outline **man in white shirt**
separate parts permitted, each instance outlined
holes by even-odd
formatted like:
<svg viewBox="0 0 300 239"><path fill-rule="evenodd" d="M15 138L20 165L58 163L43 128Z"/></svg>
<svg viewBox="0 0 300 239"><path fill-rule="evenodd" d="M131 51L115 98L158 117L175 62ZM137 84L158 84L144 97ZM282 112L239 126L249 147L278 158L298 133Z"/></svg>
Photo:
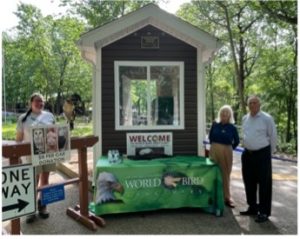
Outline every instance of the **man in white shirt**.
<svg viewBox="0 0 300 239"><path fill-rule="evenodd" d="M241 215L257 215L256 222L261 223L267 221L271 213L272 187L272 170L271 155L275 152L277 139L276 127L272 116L260 110L260 99L256 96L249 96L247 103L250 112L244 116L242 121L243 137L243 145L245 149L242 155L242 173L244 182L247 201L248 205L249 205L248 210L240 212ZM257 190L258 192L259 201L257 204Z"/></svg>

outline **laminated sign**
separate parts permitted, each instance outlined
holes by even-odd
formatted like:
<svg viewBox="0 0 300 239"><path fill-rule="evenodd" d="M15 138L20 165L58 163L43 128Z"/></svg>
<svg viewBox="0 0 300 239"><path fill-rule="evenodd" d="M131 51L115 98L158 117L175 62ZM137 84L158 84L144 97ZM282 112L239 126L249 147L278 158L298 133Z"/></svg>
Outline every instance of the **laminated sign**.
<svg viewBox="0 0 300 239"><path fill-rule="evenodd" d="M55 163L59 161L63 161L70 158L70 134L68 125L49 125L47 126L39 126L31 128L31 145L32 165L34 166L50 164Z"/></svg>

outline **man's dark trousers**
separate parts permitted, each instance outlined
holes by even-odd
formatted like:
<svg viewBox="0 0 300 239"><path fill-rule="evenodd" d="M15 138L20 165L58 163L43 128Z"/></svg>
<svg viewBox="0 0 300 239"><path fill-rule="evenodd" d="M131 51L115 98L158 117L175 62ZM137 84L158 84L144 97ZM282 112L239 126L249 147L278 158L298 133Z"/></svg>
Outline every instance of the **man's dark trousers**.
<svg viewBox="0 0 300 239"><path fill-rule="evenodd" d="M269 216L271 215L272 186L272 173L271 152L271 148L272 147L268 146L261 149L255 151L251 151L246 149L242 154L242 172L246 195L248 205L251 209L256 210L260 213ZM257 204L257 186L259 191L259 204Z"/></svg>

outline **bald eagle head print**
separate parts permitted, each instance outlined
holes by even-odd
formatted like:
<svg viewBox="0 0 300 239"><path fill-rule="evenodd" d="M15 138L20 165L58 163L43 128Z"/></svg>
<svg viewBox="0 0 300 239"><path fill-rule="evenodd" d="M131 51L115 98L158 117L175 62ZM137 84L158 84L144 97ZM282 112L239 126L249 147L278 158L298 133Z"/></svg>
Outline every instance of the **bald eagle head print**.
<svg viewBox="0 0 300 239"><path fill-rule="evenodd" d="M112 173L106 172L102 172L98 175L97 182L96 202L96 204L100 204L110 202L119 202L122 200L117 200L114 194L116 192L118 192L122 194L124 190L123 186L119 183L117 179Z"/></svg>

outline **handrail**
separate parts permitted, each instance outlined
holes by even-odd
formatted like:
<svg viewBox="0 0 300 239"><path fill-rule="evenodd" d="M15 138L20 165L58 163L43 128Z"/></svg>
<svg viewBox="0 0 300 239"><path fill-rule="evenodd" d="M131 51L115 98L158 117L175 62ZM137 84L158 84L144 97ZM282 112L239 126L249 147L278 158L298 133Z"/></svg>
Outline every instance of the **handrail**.
<svg viewBox="0 0 300 239"><path fill-rule="evenodd" d="M12 158L10 157L17 158L29 155L31 154L31 144L28 142L26 142L4 141L4 143L2 143L2 156L6 158ZM98 137L92 136L87 136L85 137L72 137L71 140L71 149L75 149L91 147L98 141Z"/></svg>
<svg viewBox="0 0 300 239"><path fill-rule="evenodd" d="M297 160L295 160L284 158L279 157L275 155L272 155L272 159L278 160L291 162L296 163L297 163ZM236 152L242 153L244 150L244 148L239 146L235 149L233 150ZM208 140L204 140L203 143L204 146L206 151L209 151L206 149L206 145L210 145L210 142ZM208 152L205 153L208 155Z"/></svg>

